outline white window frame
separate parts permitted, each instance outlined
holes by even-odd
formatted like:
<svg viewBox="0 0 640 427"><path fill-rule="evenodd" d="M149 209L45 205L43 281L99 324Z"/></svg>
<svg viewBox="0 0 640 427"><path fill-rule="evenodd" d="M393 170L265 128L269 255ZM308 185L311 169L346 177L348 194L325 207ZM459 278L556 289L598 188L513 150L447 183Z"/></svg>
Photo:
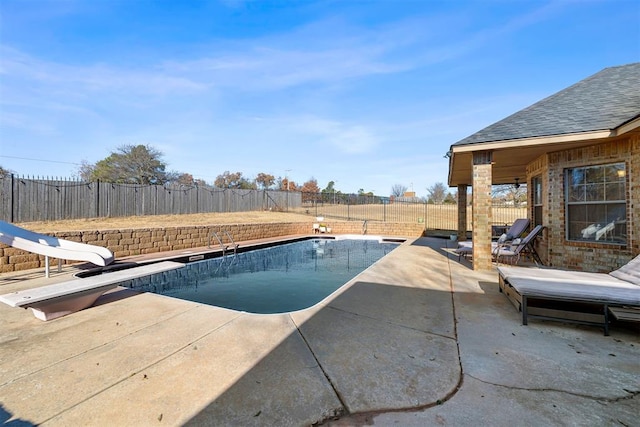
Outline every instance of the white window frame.
<svg viewBox="0 0 640 427"><path fill-rule="evenodd" d="M627 244L627 226L626 222L628 205L627 200L626 166L624 162L615 162L606 164L577 167L565 169L565 233L567 240L603 244ZM581 218L572 218L572 208L582 208Z"/></svg>

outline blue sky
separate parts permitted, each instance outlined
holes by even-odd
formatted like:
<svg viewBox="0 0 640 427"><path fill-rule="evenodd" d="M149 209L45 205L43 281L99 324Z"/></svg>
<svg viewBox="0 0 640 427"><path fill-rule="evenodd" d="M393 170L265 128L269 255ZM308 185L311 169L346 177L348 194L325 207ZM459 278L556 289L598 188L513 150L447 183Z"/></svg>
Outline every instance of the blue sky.
<svg viewBox="0 0 640 427"><path fill-rule="evenodd" d="M162 151L169 170L189 173L210 183L223 171L240 172L251 180L261 171L301 183L315 177L321 189L332 179L341 192L369 191L387 196L395 184L404 185L422 197L435 182L447 183L448 163L444 156L450 145L484 127L605 68L640 61L640 3L636 1L432 1L424 0L292 1L0 0L0 166L22 175L73 177L81 161L97 162L125 144L145 144Z"/></svg>

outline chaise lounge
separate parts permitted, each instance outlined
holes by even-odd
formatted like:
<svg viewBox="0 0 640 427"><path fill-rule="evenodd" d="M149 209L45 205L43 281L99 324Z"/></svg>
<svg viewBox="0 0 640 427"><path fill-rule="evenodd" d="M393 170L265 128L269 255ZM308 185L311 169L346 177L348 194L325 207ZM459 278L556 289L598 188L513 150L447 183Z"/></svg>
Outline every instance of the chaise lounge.
<svg viewBox="0 0 640 427"><path fill-rule="evenodd" d="M498 264L502 261L508 260L509 263L518 264L522 255L529 255L537 266L543 263L534 246L534 239L540 234L544 228L542 225L538 225L523 238L514 239L510 244L498 244L497 248L494 249L493 256Z"/></svg>
<svg viewBox="0 0 640 427"><path fill-rule="evenodd" d="M609 335L609 315L622 320L640 321L640 256L638 256L624 266L607 274L538 268L514 267L498 267L499 281L499 290L505 294L518 310L522 312L522 324L527 326L529 317L551 320L559 320L601 326L605 335Z"/></svg>
<svg viewBox="0 0 640 427"><path fill-rule="evenodd" d="M519 237L526 231L530 224L530 220L526 218L520 218L515 220L505 233L501 235L497 241L492 242L492 252L496 251L499 245L503 245L510 242ZM473 241L462 241L458 243L458 248L454 251L459 257L464 256L470 256L473 252Z"/></svg>

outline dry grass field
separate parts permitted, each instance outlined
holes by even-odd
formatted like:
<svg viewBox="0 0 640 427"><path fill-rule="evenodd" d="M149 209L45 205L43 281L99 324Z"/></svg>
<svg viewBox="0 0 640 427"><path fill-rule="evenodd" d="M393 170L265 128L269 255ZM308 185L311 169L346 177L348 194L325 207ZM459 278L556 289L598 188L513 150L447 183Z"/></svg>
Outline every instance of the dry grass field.
<svg viewBox="0 0 640 427"><path fill-rule="evenodd" d="M413 203L395 203L393 204L371 204L357 205L325 204L318 206L297 208L296 212L313 216L320 216L339 219L377 221L401 223L424 223L426 229L457 230L458 206L453 204L444 204L440 205ZM511 224L516 218L524 218L528 216L526 208L504 207L494 207L492 223L497 224ZM467 229L471 231L472 213L470 207L467 214Z"/></svg>
<svg viewBox="0 0 640 427"><path fill-rule="evenodd" d="M401 204L388 204L364 205L325 204L321 206L303 207L287 212L261 211L172 215L164 215L81 219L23 223L15 224L33 231L46 233L55 232L99 230L156 228L198 225L238 224L292 222L307 222L314 221L316 216L322 216L332 220L369 221L377 221L401 223L424 223L426 229L457 230L457 205L447 205ZM527 217L527 208L494 208L493 222L497 224L509 224L518 218ZM467 228L471 230L471 214L469 210Z"/></svg>
<svg viewBox="0 0 640 427"><path fill-rule="evenodd" d="M143 216L108 218L98 218L37 222L20 223L16 225L26 228L32 231L45 233L52 232L99 230L155 228L198 225L233 224L290 222L310 222L311 218L307 215L295 213L253 211L255 212L210 213L175 215L165 215Z"/></svg>

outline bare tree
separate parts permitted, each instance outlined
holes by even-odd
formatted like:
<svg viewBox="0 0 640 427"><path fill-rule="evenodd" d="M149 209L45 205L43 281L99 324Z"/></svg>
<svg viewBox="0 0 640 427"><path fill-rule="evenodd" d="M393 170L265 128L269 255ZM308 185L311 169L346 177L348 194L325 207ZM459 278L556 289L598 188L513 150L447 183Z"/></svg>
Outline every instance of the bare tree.
<svg viewBox="0 0 640 427"><path fill-rule="evenodd" d="M526 202L527 192L527 188L526 184L506 184L502 185L496 185L492 187L492 195L493 199L504 203L512 205L516 207L520 206L522 203Z"/></svg>
<svg viewBox="0 0 640 427"><path fill-rule="evenodd" d="M426 189L428 193L428 198L427 202L435 204L442 204L447 196L447 187L443 183L439 182Z"/></svg>
<svg viewBox="0 0 640 427"><path fill-rule="evenodd" d="M400 184L394 184L391 188L391 195L397 197L403 197L408 188L407 186Z"/></svg>
<svg viewBox="0 0 640 427"><path fill-rule="evenodd" d="M79 167L78 168L77 172L77 176L80 180L84 181L88 181L87 182L92 180L93 172L95 168L95 165L90 163L86 160L82 160Z"/></svg>
<svg viewBox="0 0 640 427"><path fill-rule="evenodd" d="M12 171L1 166L0 167L0 178L13 174L13 171Z"/></svg>

